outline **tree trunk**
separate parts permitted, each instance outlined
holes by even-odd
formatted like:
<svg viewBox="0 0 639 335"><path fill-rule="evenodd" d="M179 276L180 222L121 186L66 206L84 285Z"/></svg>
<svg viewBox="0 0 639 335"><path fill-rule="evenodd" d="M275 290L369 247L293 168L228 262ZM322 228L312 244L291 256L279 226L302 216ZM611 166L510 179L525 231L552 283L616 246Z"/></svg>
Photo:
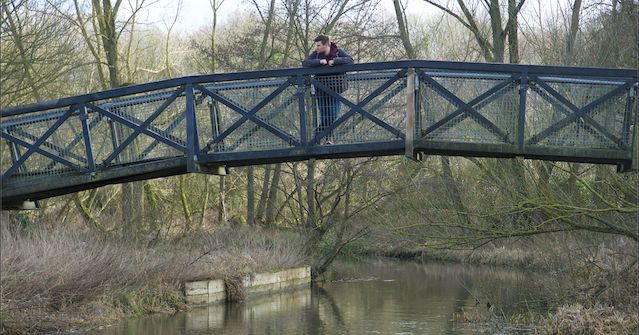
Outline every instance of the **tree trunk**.
<svg viewBox="0 0 639 335"><path fill-rule="evenodd" d="M281 164L276 164L271 183L268 196L266 209L265 216L265 223L268 225L273 225L275 220L275 207L277 200L277 195L279 184L281 172Z"/></svg>
<svg viewBox="0 0 639 335"><path fill-rule="evenodd" d="M540 196L548 194L549 190L550 181L554 167L552 163L545 161L536 161L538 179L537 185L537 189Z"/></svg>
<svg viewBox="0 0 639 335"><path fill-rule="evenodd" d="M73 194L73 200L75 204L83 219L87 222L90 227L99 231L100 232L105 232L104 228L92 214L90 209L86 205L82 199L79 192Z"/></svg>
<svg viewBox="0 0 639 335"><path fill-rule="evenodd" d="M255 203L254 180L254 166L250 166L246 168L247 178L247 222L249 226L253 226L255 223L255 215L254 211L255 207L254 201Z"/></svg>
<svg viewBox="0 0 639 335"><path fill-rule="evenodd" d="M471 221L467 214L464 214L467 212L462 200L460 191L451 169L449 159L447 156L441 156L440 159L442 167L443 177L445 185L451 200L453 203L453 208L457 211L457 215L460 222L465 228L471 225ZM466 228L463 229L465 234L468 232Z"/></svg>
<svg viewBox="0 0 639 335"><path fill-rule="evenodd" d="M261 42L260 47L258 59L259 62L258 69L264 68L266 63L268 59L266 56L267 55L266 50L266 46L268 41L268 37L270 36L272 28L275 9L275 5L276 1L275 0L271 0L268 15L265 24L264 31Z"/></svg>
<svg viewBox="0 0 639 335"><path fill-rule="evenodd" d="M256 217L257 222L263 222L265 209L269 191L269 186L271 177L271 173L272 167L270 166L266 166L264 171L264 175L262 184L262 188L260 193L260 197L257 208Z"/></svg>
<svg viewBox="0 0 639 335"><path fill-rule="evenodd" d="M409 33L407 27L407 22L406 18L405 13L402 9L399 0L393 0L394 9L398 25L400 38L403 44L405 50L409 59L417 59L416 54L412 45L410 41Z"/></svg>
<svg viewBox="0 0 639 335"><path fill-rule="evenodd" d="M118 71L117 35L115 21L118 9L113 7L110 0L102 0L102 6L99 0L93 0L93 7L96 12L102 45L105 53L107 66L109 71L109 83L112 89L120 86Z"/></svg>
<svg viewBox="0 0 639 335"><path fill-rule="evenodd" d="M307 161L307 176L305 185L306 189L306 198L307 202L308 214L307 218L306 225L307 232L313 235L313 231L315 230L315 219L316 221L315 212L315 187L314 189L315 181L315 160L311 159Z"/></svg>
<svg viewBox="0 0 639 335"><path fill-rule="evenodd" d="M210 64L210 69L211 73L215 73L216 69L216 41L217 19L217 9L213 9L213 19L212 30L210 38L211 57Z"/></svg>
<svg viewBox="0 0 639 335"><path fill-rule="evenodd" d="M493 46L492 59L491 61L499 63L503 63L504 61L505 45L504 47L505 37L504 32L502 26L502 22L501 13L498 0L490 0L489 13L491 26Z"/></svg>
<svg viewBox="0 0 639 335"><path fill-rule="evenodd" d="M102 61L99 50L99 44L95 45L92 42L85 27L85 22L82 17L79 0L74 0L74 7L76 14L78 22L78 26L80 29L82 36L86 43L94 59L96 65L97 71L101 86L105 89L107 88L106 83L106 77L104 73L102 65ZM93 24L94 20L92 17L91 21ZM95 12L95 9L92 10ZM95 29L96 31L99 29Z"/></svg>
<svg viewBox="0 0 639 335"><path fill-rule="evenodd" d="M508 31L506 32L508 35L509 59L510 63L516 64L520 62L519 54L518 49L518 28L517 11L516 4L515 0L508 0Z"/></svg>
<svg viewBox="0 0 639 335"><path fill-rule="evenodd" d="M352 187L352 183L350 181L346 186L344 205L344 209L343 218L339 228L336 233L335 240L331 249L331 250L323 261L314 271L316 276L320 275L326 271L330 265L340 253L342 249L348 242L344 243L344 234L346 230L347 225L345 221L350 215L350 208Z"/></svg>
<svg viewBox="0 0 639 335"><path fill-rule="evenodd" d="M285 45L282 53L282 57L279 66L281 68L285 68L290 58L290 51L292 39L294 31L294 26L291 21L294 19L290 16L289 19L287 31L285 41Z"/></svg>
<svg viewBox="0 0 639 335"><path fill-rule="evenodd" d="M221 225L227 221L226 213L225 196L226 188L225 181L225 177L223 176L219 176L219 187L218 210L218 224Z"/></svg>
<svg viewBox="0 0 639 335"><path fill-rule="evenodd" d="M304 186L302 179L301 174L298 170L298 165L294 162L292 169L295 184L295 188L294 192L297 196L300 201L297 201L299 213L297 217L299 225L305 228L306 226L306 218L309 214L304 205L304 195L302 190Z"/></svg>
<svg viewBox="0 0 639 335"><path fill-rule="evenodd" d="M118 58L118 43L115 19L117 18L119 1L116 4L116 8L112 5L110 0L92 0L93 10L96 16L101 44L105 54L109 77L109 84L110 88L116 88L120 87L120 82ZM144 217L143 184L140 182L122 183L122 235L130 237L137 233ZM130 159L135 153L130 149L134 147L134 142L129 145L129 150L125 150L124 155L128 154Z"/></svg>
<svg viewBox="0 0 639 335"><path fill-rule="evenodd" d="M33 68L27 56L27 52L23 44L22 39L22 34L18 31L19 29L14 21L11 15L5 12L6 21L8 24L9 32L12 36L15 44L19 51L20 57L20 62L22 66L24 73L24 77L28 85L31 89L33 97L38 103L42 101L41 95L39 93L32 75L33 71ZM8 11L7 5L3 2L1 10Z"/></svg>
<svg viewBox="0 0 639 335"><path fill-rule="evenodd" d="M570 176L568 178L564 186L565 191L573 203L578 203L579 195L577 186L577 182L578 176L580 172L580 163L568 163L569 165Z"/></svg>
<svg viewBox="0 0 639 335"><path fill-rule="evenodd" d="M193 225L193 221L187 196L186 196L184 188L184 175L178 176L179 182L179 194L185 220L185 231L190 231Z"/></svg>
<svg viewBox="0 0 639 335"><path fill-rule="evenodd" d="M209 41L210 43L211 52L210 69L211 73L215 73L216 69L216 35L217 27L218 11L225 0L208 0L213 13L212 20L212 30Z"/></svg>
<svg viewBox="0 0 639 335"><path fill-rule="evenodd" d="M204 224L205 217L209 199L209 193L210 195L209 188L209 176L207 175L203 175L204 181L204 189L205 187L204 193L205 191L204 199L202 203L201 212L199 223L199 227L202 227Z"/></svg>
<svg viewBox="0 0 639 335"><path fill-rule="evenodd" d="M581 5L582 5L582 0L574 0L572 8L572 12L570 24L569 31L566 41L566 50L565 55L564 64L569 65L575 64L573 57L574 57L574 48L577 34L579 26Z"/></svg>

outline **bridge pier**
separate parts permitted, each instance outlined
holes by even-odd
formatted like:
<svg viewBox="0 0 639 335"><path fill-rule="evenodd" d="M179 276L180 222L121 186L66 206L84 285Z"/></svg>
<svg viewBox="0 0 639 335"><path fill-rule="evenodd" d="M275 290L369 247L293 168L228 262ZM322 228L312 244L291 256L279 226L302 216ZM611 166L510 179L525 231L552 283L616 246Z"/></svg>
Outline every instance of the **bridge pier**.
<svg viewBox="0 0 639 335"><path fill-rule="evenodd" d="M33 210L40 209L41 207L39 201L34 201L27 200L23 201L19 201L7 203L2 202L2 210Z"/></svg>
<svg viewBox="0 0 639 335"><path fill-rule="evenodd" d="M225 176L229 174L230 173L230 169L226 166L222 165L223 166L210 166L198 164L196 165L195 166L195 172L199 173L215 175L220 176Z"/></svg>

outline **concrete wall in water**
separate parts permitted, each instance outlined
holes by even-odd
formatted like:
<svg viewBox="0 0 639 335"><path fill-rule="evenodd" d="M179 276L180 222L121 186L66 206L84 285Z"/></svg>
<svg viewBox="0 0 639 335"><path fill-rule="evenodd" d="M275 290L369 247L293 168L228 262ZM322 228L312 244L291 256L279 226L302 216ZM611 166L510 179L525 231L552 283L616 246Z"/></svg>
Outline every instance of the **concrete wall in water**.
<svg viewBox="0 0 639 335"><path fill-rule="evenodd" d="M299 287L310 286L311 278L311 274L310 267L300 267L271 273L267 272L248 275L242 278L242 285L247 298L258 296ZM221 279L203 281L189 282L185 283L185 295L188 304L195 305L200 305L211 304L221 302L226 300L225 282Z"/></svg>

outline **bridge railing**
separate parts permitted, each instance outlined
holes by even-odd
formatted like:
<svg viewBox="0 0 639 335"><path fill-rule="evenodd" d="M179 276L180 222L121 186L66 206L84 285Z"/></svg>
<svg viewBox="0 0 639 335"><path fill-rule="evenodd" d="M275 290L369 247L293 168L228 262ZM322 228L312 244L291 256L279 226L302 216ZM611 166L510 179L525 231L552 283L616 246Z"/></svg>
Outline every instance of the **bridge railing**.
<svg viewBox="0 0 639 335"><path fill-rule="evenodd" d="M361 143L403 138L406 78L404 69L380 70L356 71L345 74L318 76L307 74L295 74L295 70L285 71L271 71L256 78L220 78L216 76L193 77L141 91L143 85L3 111L1 151L9 158L2 161L3 180L32 179L39 176L95 173L111 167L155 160L209 154L314 147L330 132L336 143ZM320 131L320 95L329 96L333 82L346 81L348 89L339 95L343 113L337 117L330 130Z"/></svg>
<svg viewBox="0 0 639 335"><path fill-rule="evenodd" d="M527 71L511 73L481 73L429 72L425 70L419 75L420 85L418 98L421 106L417 138L434 143L439 142L450 142L470 144L499 144L500 146L485 146L485 149L525 155L553 156L560 160L582 157L604 159L615 151L629 153L632 139L631 127L635 122L636 114L633 110L636 92L636 79L624 78L587 77L587 70L580 76ZM598 155L592 150L601 150ZM610 159L621 158L613 155Z"/></svg>
<svg viewBox="0 0 639 335"><path fill-rule="evenodd" d="M336 143L345 144L375 142L403 138L406 97L404 91L406 86L405 69L388 71L372 71L352 72L346 75L302 76L276 80L272 78L254 81L243 85L236 83L221 85L196 85L196 95L201 94L207 98L207 104L200 104L197 109L198 122L205 134L200 133L199 137L206 142L203 149L206 153L266 150L313 146L321 143L323 138L330 136ZM334 104L338 102L341 113L337 113L330 127L322 127L322 110L326 104ZM340 85L344 88L336 89Z"/></svg>
<svg viewBox="0 0 639 335"><path fill-rule="evenodd" d="M184 125L186 99L183 87L178 87L107 99L96 99L70 104L56 108L40 110L30 113L26 116L18 115L3 118L2 129L2 154L9 153L13 159L2 161L3 181L7 181L9 177L16 179L31 179L38 176L78 173L83 174L96 172L113 165L124 164L145 160L179 156L184 154L186 146L186 131Z"/></svg>
<svg viewBox="0 0 639 335"><path fill-rule="evenodd" d="M321 146L324 139L330 136L334 144L331 150L339 152L341 146L368 145L372 151L377 144L411 140L415 151L440 152L455 154L455 150L471 155L529 156L550 159L619 162L631 159L632 125L636 123L636 72L620 69L566 68L520 65L414 61L363 64L321 69L292 69L186 77L128 87L33 105L3 110L0 134L2 181L35 180L41 176L80 174L96 175L113 167L170 159L184 159L190 172L195 170L200 161L233 158L232 154L284 150L296 156L312 156L311 149ZM322 127L321 105L339 100L340 112L330 127ZM414 124L406 123L412 117Z"/></svg>

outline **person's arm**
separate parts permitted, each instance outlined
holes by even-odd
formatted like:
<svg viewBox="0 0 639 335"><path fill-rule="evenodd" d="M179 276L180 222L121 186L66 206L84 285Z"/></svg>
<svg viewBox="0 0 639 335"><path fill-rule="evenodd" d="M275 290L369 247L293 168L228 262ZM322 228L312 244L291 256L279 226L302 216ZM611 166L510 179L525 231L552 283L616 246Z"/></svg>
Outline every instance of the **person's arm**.
<svg viewBox="0 0 639 335"><path fill-rule="evenodd" d="M317 67L321 65L320 60L317 56L317 52L313 51L302 63L302 66L305 67Z"/></svg>
<svg viewBox="0 0 639 335"><path fill-rule="evenodd" d="M352 64L355 62L354 61L351 56L346 53L343 49L339 48L337 50L337 55L338 56L333 59L333 65L339 65Z"/></svg>

